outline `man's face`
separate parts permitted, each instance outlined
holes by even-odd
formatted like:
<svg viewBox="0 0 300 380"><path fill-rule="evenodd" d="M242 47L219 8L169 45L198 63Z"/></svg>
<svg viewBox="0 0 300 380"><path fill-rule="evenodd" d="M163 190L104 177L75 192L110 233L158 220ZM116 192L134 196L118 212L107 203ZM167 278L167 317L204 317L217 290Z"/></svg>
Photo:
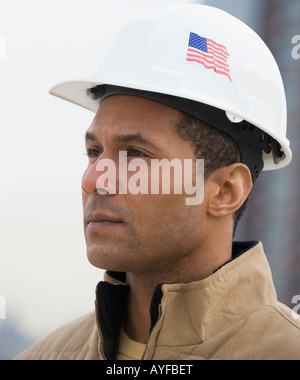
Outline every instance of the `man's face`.
<svg viewBox="0 0 300 380"><path fill-rule="evenodd" d="M142 273L169 270L187 256L194 254L203 238L204 230L201 222L203 206L187 206L185 202L186 198L184 191L180 194L156 194L141 194L121 193L100 195L97 190L96 181L103 172L96 170L97 164L104 159L113 160L116 166L116 179L117 185L119 180L119 151L127 151L128 163L137 158L146 161L150 172L152 159L182 160L191 159L195 160L193 149L189 142L183 141L174 131L174 126L181 117L181 113L171 108L146 99L129 96L114 96L106 99L101 105L86 135L86 146L89 159L89 163L82 180L82 191L84 214L84 226L88 258L94 266L107 270ZM127 181L137 172L127 172ZM171 185L174 179L171 171Z"/></svg>

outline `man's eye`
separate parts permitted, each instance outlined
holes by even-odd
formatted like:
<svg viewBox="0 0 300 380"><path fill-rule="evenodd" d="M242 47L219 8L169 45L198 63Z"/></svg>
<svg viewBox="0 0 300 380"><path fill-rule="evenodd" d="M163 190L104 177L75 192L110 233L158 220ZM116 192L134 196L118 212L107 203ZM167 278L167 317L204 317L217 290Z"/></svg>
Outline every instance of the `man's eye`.
<svg viewBox="0 0 300 380"><path fill-rule="evenodd" d="M86 155L90 158L98 158L101 154L102 153L98 150L91 148L89 149L87 149Z"/></svg>
<svg viewBox="0 0 300 380"><path fill-rule="evenodd" d="M147 157L147 155L141 151L137 149L133 148L128 148L127 151L127 156L130 157Z"/></svg>

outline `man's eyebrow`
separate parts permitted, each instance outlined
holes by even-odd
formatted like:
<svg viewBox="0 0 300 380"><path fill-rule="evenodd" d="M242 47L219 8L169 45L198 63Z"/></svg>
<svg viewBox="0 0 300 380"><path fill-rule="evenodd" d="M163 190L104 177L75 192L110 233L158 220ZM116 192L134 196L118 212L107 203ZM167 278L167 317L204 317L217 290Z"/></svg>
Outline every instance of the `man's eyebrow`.
<svg viewBox="0 0 300 380"><path fill-rule="evenodd" d="M93 133L87 132L86 132L85 136L85 140L88 141L88 140L95 141L97 140L95 136L96 135L91 134Z"/></svg>
<svg viewBox="0 0 300 380"><path fill-rule="evenodd" d="M114 137L114 141L123 143L134 142L142 143L143 144L153 148L158 149L154 142L147 138L142 134L138 132L136 133L130 134L118 135ZM96 136L90 132L86 132L85 136L85 140L87 141L89 140L94 142L98 140Z"/></svg>
<svg viewBox="0 0 300 380"><path fill-rule="evenodd" d="M131 134L119 135L115 136L114 140L118 142L128 143L129 142L136 142L144 144L157 149L157 147L154 142L153 142L142 134L138 132L136 133Z"/></svg>

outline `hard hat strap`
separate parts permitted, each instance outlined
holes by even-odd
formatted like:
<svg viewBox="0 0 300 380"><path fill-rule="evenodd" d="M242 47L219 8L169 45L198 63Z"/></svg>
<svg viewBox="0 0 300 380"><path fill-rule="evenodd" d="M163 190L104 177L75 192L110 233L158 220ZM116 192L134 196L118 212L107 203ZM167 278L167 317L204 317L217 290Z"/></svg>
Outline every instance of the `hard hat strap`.
<svg viewBox="0 0 300 380"><path fill-rule="evenodd" d="M191 100L169 95L158 93L110 85L99 85L88 90L94 100L99 99L100 103L108 97L116 95L128 95L141 97L158 102L173 108L196 118L218 129L231 136L239 146L241 154L241 162L248 166L251 172L253 183L257 178L264 167L262 155L263 151L268 154L272 151L275 164L278 164L284 156L277 141L266 133L251 124L245 120L239 123L232 123L227 117L224 111L206 104Z"/></svg>

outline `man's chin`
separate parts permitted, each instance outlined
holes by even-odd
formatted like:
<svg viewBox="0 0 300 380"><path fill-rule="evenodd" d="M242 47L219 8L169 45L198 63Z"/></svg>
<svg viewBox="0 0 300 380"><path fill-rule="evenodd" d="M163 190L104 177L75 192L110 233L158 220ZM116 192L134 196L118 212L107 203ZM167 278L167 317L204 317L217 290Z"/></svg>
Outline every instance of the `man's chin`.
<svg viewBox="0 0 300 380"><path fill-rule="evenodd" d="M88 248L87 251L87 257L90 264L99 269L106 270L104 271L126 272L126 267L124 264L124 260L122 260L122 258L115 257L117 256L110 250L105 250L93 247L94 248Z"/></svg>

